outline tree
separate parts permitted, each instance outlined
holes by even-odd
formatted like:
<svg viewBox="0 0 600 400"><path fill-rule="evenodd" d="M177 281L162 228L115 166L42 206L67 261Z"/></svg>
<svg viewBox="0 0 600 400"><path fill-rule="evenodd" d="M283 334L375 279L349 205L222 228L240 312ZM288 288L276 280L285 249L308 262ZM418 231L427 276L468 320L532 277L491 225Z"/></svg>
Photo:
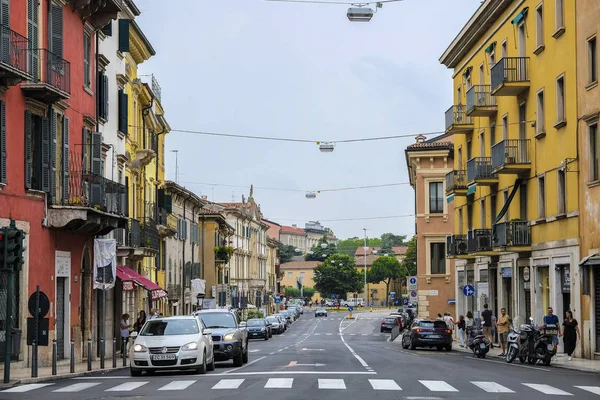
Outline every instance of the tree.
<svg viewBox="0 0 600 400"><path fill-rule="evenodd" d="M310 299L314 296L315 292L316 292L314 288L310 287L305 287L301 290L295 287L289 286L285 288L285 296L289 298L290 297L298 298L300 297L304 297L308 300L310 301Z"/></svg>
<svg viewBox="0 0 600 400"><path fill-rule="evenodd" d="M384 282L386 285L386 302L388 301L389 293L389 287L392 280L399 279L403 279L408 274L406 269L394 256L382 256L384 257L379 257L374 261L372 266L367 273L367 281L370 283L377 283Z"/></svg>
<svg viewBox="0 0 600 400"><path fill-rule="evenodd" d="M325 227L325 231L328 235L335 236L334 231L329 227Z"/></svg>
<svg viewBox="0 0 600 400"><path fill-rule="evenodd" d="M295 287L290 286L286 286L288 287L285 287L285 295L287 298L292 297L300 297L300 290Z"/></svg>
<svg viewBox="0 0 600 400"><path fill-rule="evenodd" d="M403 263L406 266L409 276L413 276L417 274L417 268L416 264L417 260L417 237L415 234L408 242L407 246L407 250L404 258Z"/></svg>
<svg viewBox="0 0 600 400"><path fill-rule="evenodd" d="M280 263L286 263L292 261L292 258L297 255L295 251L295 247L290 245L285 245L281 244L279 248L280 252Z"/></svg>
<svg viewBox="0 0 600 400"><path fill-rule="evenodd" d="M397 235L390 233L385 233L381 235L381 254L387 253L391 255L393 254L393 247L406 245L406 235Z"/></svg>
<svg viewBox="0 0 600 400"><path fill-rule="evenodd" d="M337 246L333 243L329 243L326 237L327 236L323 236L316 245L312 247L310 251L305 255L305 261L323 261L328 257L332 255L337 253ZM322 247L321 244L326 244L326 247Z"/></svg>
<svg viewBox="0 0 600 400"><path fill-rule="evenodd" d="M311 300L314 295L316 291L314 288L310 287L303 287L302 292L303 292L303 296L309 301Z"/></svg>
<svg viewBox="0 0 600 400"><path fill-rule="evenodd" d="M315 283L315 289L320 292L323 298L327 298L334 294L338 295L339 298L345 299L348 293L357 292L361 291L363 287L363 282L361 274L356 268L354 257L343 254L335 254L328 257L325 261L314 268L314 275L313 280Z"/></svg>

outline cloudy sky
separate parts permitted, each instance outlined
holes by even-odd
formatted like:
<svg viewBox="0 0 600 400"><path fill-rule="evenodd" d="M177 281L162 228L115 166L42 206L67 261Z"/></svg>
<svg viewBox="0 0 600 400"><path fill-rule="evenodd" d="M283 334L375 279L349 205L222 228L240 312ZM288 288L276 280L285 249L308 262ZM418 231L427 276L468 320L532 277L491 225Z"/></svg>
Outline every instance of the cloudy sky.
<svg viewBox="0 0 600 400"><path fill-rule="evenodd" d="M143 14L136 19L158 53L141 67L141 74L154 73L162 87L162 100L168 121L173 129L219 133L329 141L439 131L444 129L444 112L452 103L451 74L437 59L479 5L481 0L408 0L384 5L369 23L351 23L346 17L347 6L274 2L259 0L170 0L168 6L157 0L135 0ZM167 150L178 150L179 182L196 193L218 201L240 201L242 195L248 196L250 183L255 185L254 196L267 218L288 226L318 220L332 228L338 237L362 236L364 227L372 238L385 232L412 235L414 231L414 196L410 185L322 193L312 200L305 198L305 191L408 182L404 150L415 138L337 144L334 153L320 153L316 144L231 138L172 132L167 137ZM175 153L167 153L167 178L175 180ZM363 217L406 216L391 218L363 219Z"/></svg>

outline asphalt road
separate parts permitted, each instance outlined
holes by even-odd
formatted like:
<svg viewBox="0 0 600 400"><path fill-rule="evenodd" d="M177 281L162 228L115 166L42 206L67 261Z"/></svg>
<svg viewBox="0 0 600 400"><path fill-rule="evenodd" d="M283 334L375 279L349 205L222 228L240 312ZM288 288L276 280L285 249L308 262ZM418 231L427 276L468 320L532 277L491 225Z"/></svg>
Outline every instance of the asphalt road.
<svg viewBox="0 0 600 400"><path fill-rule="evenodd" d="M217 363L217 369L203 376L185 372L168 372L131 379L127 370L102 375L60 380L33 385L19 386L0 392L0 399L23 400L44 396L44 400L77 399L127 400L136 398L161 399L173 397L179 399L237 399L242 398L261 399L268 395L281 400L322 398L343 400L368 398L426 400L447 399L500 399L509 398L546 399L550 396L570 396L577 399L600 399L600 378L597 374L550 367L533 367L528 365L508 364L500 360L480 360L461 352L439 352L435 350L403 350L398 342L388 342L389 334L379 334L380 318L387 313L355 313L356 320L345 320L346 313L330 313L327 318L315 318L309 309L284 335L276 335L269 341L255 340L250 343L250 363L235 369L231 363Z"/></svg>

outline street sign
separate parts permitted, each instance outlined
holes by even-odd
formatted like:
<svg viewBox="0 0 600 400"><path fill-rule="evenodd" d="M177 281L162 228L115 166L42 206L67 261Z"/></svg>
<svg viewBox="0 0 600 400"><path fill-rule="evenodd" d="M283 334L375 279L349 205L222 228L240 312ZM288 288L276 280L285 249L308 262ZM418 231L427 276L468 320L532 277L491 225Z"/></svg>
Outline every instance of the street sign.
<svg viewBox="0 0 600 400"><path fill-rule="evenodd" d="M410 276L412 277L408 277L407 281L408 285L408 291L417 290L417 277L415 276Z"/></svg>
<svg viewBox="0 0 600 400"><path fill-rule="evenodd" d="M38 312L39 312L38 318L44 318L48 313L50 308L50 304L48 296L44 292L40 291L39 294L39 308ZM36 291L30 297L28 301L28 309L32 316L36 317Z"/></svg>
<svg viewBox="0 0 600 400"><path fill-rule="evenodd" d="M376 302L372 301L370 306L373 307L374 307L375 303Z"/></svg>
<svg viewBox="0 0 600 400"><path fill-rule="evenodd" d="M353 311L353 307L349 306L348 307L348 312L352 312Z"/></svg>
<svg viewBox="0 0 600 400"><path fill-rule="evenodd" d="M417 296L417 292L414 290L410 292L410 297L412 298L416 298Z"/></svg>
<svg viewBox="0 0 600 400"><path fill-rule="evenodd" d="M393 292L391 293L390 294L390 298L393 300L395 297L395 293Z"/></svg>
<svg viewBox="0 0 600 400"><path fill-rule="evenodd" d="M336 294L332 294L331 297L332 299L336 299Z"/></svg>
<svg viewBox="0 0 600 400"><path fill-rule="evenodd" d="M473 296L475 291L474 292L474 287L471 285L465 285L463 288L463 294L468 297Z"/></svg>
<svg viewBox="0 0 600 400"><path fill-rule="evenodd" d="M407 306L409 302L408 299L404 299L403 303L406 307Z"/></svg>
<svg viewBox="0 0 600 400"><path fill-rule="evenodd" d="M275 299L275 303L280 303L280 298L278 297L276 298Z"/></svg>

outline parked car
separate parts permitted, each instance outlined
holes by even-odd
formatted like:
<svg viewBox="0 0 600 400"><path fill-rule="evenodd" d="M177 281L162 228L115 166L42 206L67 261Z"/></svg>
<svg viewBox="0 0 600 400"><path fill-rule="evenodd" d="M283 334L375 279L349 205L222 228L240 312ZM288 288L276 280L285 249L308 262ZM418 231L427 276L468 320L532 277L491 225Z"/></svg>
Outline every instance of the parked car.
<svg viewBox="0 0 600 400"><path fill-rule="evenodd" d="M238 322L238 318L236 314L223 309L199 310L196 315L205 325L208 329L212 330L212 335L213 345L216 361L222 361L233 360L234 366L238 367L248 362L248 333L245 322Z"/></svg>
<svg viewBox="0 0 600 400"><path fill-rule="evenodd" d="M265 319L259 318L254 319L248 319L247 324L248 334L250 339L255 338L264 338L264 340L269 340L269 332L270 328L268 324Z"/></svg>
<svg viewBox="0 0 600 400"><path fill-rule="evenodd" d="M275 316L268 316L266 319L267 323L271 326L272 330L277 333L283 333L285 329L285 323L282 322L281 319Z"/></svg>
<svg viewBox="0 0 600 400"><path fill-rule="evenodd" d="M401 331L402 329L402 325L401 316L397 315L391 315L383 318L381 322L380 332L391 332L391 331L394 327L398 326Z"/></svg>
<svg viewBox="0 0 600 400"><path fill-rule="evenodd" d="M291 323L282 312L275 314L272 315L280 319L284 325L284 332L286 331Z"/></svg>
<svg viewBox="0 0 600 400"><path fill-rule="evenodd" d="M402 336L402 345L405 349L409 348L413 350L417 347L435 347L440 351L444 349L451 352L453 339L451 334L452 332L444 321L440 320L416 319L413 322L409 331Z"/></svg>
<svg viewBox="0 0 600 400"><path fill-rule="evenodd" d="M325 308L321 307L317 307L315 311L315 317L317 317L322 316L327 317L327 310Z"/></svg>
<svg viewBox="0 0 600 400"><path fill-rule="evenodd" d="M133 332L131 336L134 340L130 360L130 376L140 376L143 372L152 373L157 370L174 369L194 369L197 373L204 374L215 369L215 357L213 349L212 331L206 327L203 322L192 316L179 316L175 317L158 318L147 321L140 332Z"/></svg>

